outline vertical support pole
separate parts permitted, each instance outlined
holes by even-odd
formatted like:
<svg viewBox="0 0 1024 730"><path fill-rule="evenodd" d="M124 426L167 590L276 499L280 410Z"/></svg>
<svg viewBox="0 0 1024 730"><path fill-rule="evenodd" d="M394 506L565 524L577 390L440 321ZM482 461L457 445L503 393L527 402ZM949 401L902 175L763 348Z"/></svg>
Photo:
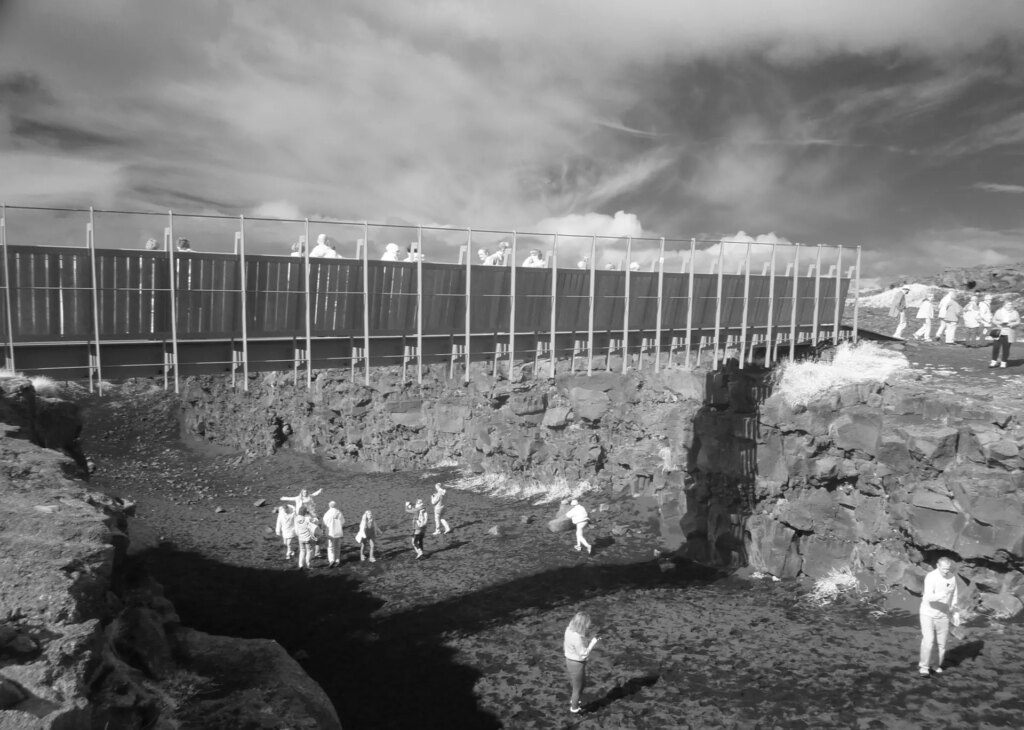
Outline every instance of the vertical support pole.
<svg viewBox="0 0 1024 730"><path fill-rule="evenodd" d="M859 324L858 320L859 312L859 296L860 282L861 260L861 247L859 244L856 248L855 278L854 283L855 288L854 299L853 328L853 339L854 343L859 342Z"/></svg>
<svg viewBox="0 0 1024 730"><path fill-rule="evenodd" d="M588 356L587 375L592 376L594 342L594 315L595 293L595 269L596 247L596 235L593 235L591 243L589 281L589 301L588 324ZM574 348L573 358L575 359L575 346Z"/></svg>
<svg viewBox="0 0 1024 730"><path fill-rule="evenodd" d="M417 255L416 259L417 275L417 333L416 337L417 347L417 383L422 385L423 377L423 268L422 225L417 225Z"/></svg>
<svg viewBox="0 0 1024 730"><path fill-rule="evenodd" d="M689 256L688 295L686 329L686 368L690 370L690 362L693 314L694 296L694 285L695 281L694 276L695 254L696 239L691 237Z"/></svg>
<svg viewBox="0 0 1024 730"><path fill-rule="evenodd" d="M555 232L551 254L551 303L550 326L550 377L554 379L556 372L556 337L557 315L556 311L557 297L557 261L559 237L558 233Z"/></svg>
<svg viewBox="0 0 1024 730"><path fill-rule="evenodd" d="M87 229L87 243L90 257L91 275L91 295L93 314L93 330L95 346L95 360L98 395L103 396L100 332L100 314L98 296L97 267L96 265L94 211L92 205L89 209L89 221ZM90 366L90 392L92 389L92 370Z"/></svg>
<svg viewBox="0 0 1024 730"><path fill-rule="evenodd" d="M844 248L840 245L837 252L837 260L835 280L835 301L832 342L834 347L838 345L839 340L841 304L840 296L841 286L842 252Z"/></svg>
<svg viewBox="0 0 1024 730"><path fill-rule="evenodd" d="M793 274L792 283L792 305L791 310L789 360L791 362L795 361L796 327L797 325L797 310L799 301L798 297L799 271L799 257L801 244L795 244L794 249Z"/></svg>
<svg viewBox="0 0 1024 730"><path fill-rule="evenodd" d="M467 228L467 240L466 249L467 251L466 262L465 295L465 305L464 324L465 328L464 339L464 381L468 382L469 378L470 364L471 332L471 282L472 260L471 256L472 248L472 232L471 228Z"/></svg>
<svg viewBox="0 0 1024 730"><path fill-rule="evenodd" d="M812 330L812 345L817 346L819 338L819 316L820 294L821 265L822 245L818 243L817 248L816 262L814 266L815 272L814 295L814 306Z"/></svg>
<svg viewBox="0 0 1024 730"><path fill-rule="evenodd" d="M3 257L3 266L5 306L8 356L7 357L7 367L12 371L16 370L15 359L13 321L9 269L10 259L8 254L6 228L6 206L4 202L0 216L0 247Z"/></svg>
<svg viewBox="0 0 1024 730"><path fill-rule="evenodd" d="M775 350L773 342L774 306L775 289L776 267L776 252L777 242L771 243L771 250L769 266L769 289L766 328L766 343L765 366L770 368L774 360L774 356Z"/></svg>
<svg viewBox="0 0 1024 730"><path fill-rule="evenodd" d="M719 243L719 256L717 260L717 285L714 340L713 365L713 369L717 369L719 364L720 342L721 320L723 285L724 253L726 243L724 241Z"/></svg>
<svg viewBox="0 0 1024 730"><path fill-rule="evenodd" d="M364 382L368 387L370 383L370 312L369 289L368 252L368 245L364 245L362 262L363 294L363 308ZM368 242L368 223L364 221L363 228L364 240Z"/></svg>
<svg viewBox="0 0 1024 730"><path fill-rule="evenodd" d="M244 215L239 215L239 221L240 225L239 234L239 281L241 320L243 372L243 391L248 392L248 349L247 326L247 281L245 255Z"/></svg>
<svg viewBox="0 0 1024 730"><path fill-rule="evenodd" d="M751 243L747 241L744 265L744 282L743 305L741 323L739 367L743 370L748 353L747 342L748 316L749 310L750 276L751 250Z"/></svg>
<svg viewBox="0 0 1024 730"><path fill-rule="evenodd" d="M661 347L663 295L665 242L665 238L661 236L659 248L658 271L657 298L656 328L655 347L655 372L660 372L660 353Z"/></svg>
<svg viewBox="0 0 1024 730"><path fill-rule="evenodd" d="M306 369L306 375L307 389L311 391L312 385L311 314L311 269L309 259L309 219L305 217L304 222L305 245L303 247L302 256L304 276L305 323Z"/></svg>
<svg viewBox="0 0 1024 730"><path fill-rule="evenodd" d="M628 369L629 320L630 312L631 257L632 236L627 236L626 253L626 265L624 285L624 301L623 334L622 373L627 373Z"/></svg>
<svg viewBox="0 0 1024 730"><path fill-rule="evenodd" d="M516 297L517 250L517 232L512 230L512 237L511 252L509 264L511 268L510 275L510 304L509 327L509 358L508 369L509 379L511 380L513 373L515 354Z"/></svg>
<svg viewBox="0 0 1024 730"><path fill-rule="evenodd" d="M174 379L174 389L176 394L180 392L179 373L179 359L177 329L177 304L176 267L173 222L173 211L168 211L169 222L167 246L169 266L170 306Z"/></svg>

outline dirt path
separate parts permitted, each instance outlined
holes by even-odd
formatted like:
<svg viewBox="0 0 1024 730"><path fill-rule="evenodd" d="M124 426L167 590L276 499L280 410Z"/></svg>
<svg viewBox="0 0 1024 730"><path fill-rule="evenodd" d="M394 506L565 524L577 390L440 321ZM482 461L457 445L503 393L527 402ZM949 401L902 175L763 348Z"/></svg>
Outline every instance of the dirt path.
<svg viewBox="0 0 1024 730"><path fill-rule="evenodd" d="M719 577L712 572L652 559L655 536L641 523L622 537L610 535L610 518L597 525L599 552L590 559L571 550L572 535L548 533L545 524L553 508L498 502L467 492L450 493L452 535L427 539L428 559L413 561L403 501L424 496L445 473L345 474L306 456L289 453L243 465L233 455L182 445L171 413L157 397L133 402L107 398L89 408L85 447L98 464L94 487L137 500L139 517L133 530L137 555L164 585L185 624L213 633L277 639L330 695L346 728L692 728L849 727L863 728L1020 727L1024 716L1024 636L1021 625L979 627L951 654L951 669L940 678L922 680L915 671L918 634L914 616L871 617L863 606L843 603L823 611L800 600L798 584ZM272 535L272 504L302 487L326 490L317 503L335 499L346 513L349 551L341 568L316 567L306 574L283 560L281 544ZM590 664L587 713L571 716L561 651L562 632L575 610L590 610L604 637ZM361 511L372 508L384 529L380 562L359 563L351 537ZM493 525L503 526L502 537L487 534Z"/></svg>

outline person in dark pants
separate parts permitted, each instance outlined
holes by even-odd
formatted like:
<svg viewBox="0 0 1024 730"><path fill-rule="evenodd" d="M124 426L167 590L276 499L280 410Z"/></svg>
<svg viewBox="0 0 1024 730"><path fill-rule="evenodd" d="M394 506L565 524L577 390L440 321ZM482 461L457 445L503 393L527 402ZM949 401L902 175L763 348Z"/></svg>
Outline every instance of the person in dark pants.
<svg viewBox="0 0 1024 730"><path fill-rule="evenodd" d="M570 712L578 714L581 710L581 695L586 685L586 663L598 639L597 635L592 635L592 621L587 613L582 611L576 613L566 629L564 637L564 652L566 659L567 674L571 685Z"/></svg>
<svg viewBox="0 0 1024 730"><path fill-rule="evenodd" d="M1009 357L1010 343L1015 342L1015 328L1021 324L1021 317L1010 301L1005 301L993 315L993 337L992 358L989 364L990 368L998 367L1005 368Z"/></svg>
<svg viewBox="0 0 1024 730"><path fill-rule="evenodd" d="M424 542L425 534L429 519L428 514L422 499L417 499L415 506L408 502L404 503L406 512L414 515L414 529L412 539L412 543L413 547L416 552L416 560L421 558L425 555L424 546Z"/></svg>

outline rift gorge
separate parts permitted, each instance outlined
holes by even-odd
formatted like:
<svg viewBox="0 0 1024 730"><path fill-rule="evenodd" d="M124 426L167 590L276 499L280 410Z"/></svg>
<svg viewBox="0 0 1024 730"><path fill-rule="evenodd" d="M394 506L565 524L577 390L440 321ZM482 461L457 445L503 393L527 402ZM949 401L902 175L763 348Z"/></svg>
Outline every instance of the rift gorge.
<svg viewBox="0 0 1024 730"><path fill-rule="evenodd" d="M709 274L548 269L531 285L514 266L494 275L468 265L437 270L436 285L462 294L463 309L421 309L391 310L366 289L296 289L295 310L348 290L350 332L248 340L220 337L205 351L194 342L95 342L83 379L57 383L8 372L0 383L4 424L0 594L0 728L568 727L1016 727L1022 715L1024 552L1020 408L1024 386L1019 374L971 376L969 358L892 341L860 342L857 305L843 304L851 280L793 272ZM924 575L942 555L958 560L970 617L939 681L916 677L917 611ZM276 505L304 488L338 504L347 518L340 566L297 570L274 531ZM567 621L582 608L592 614L603 640L590 663L584 713L570 717L560 644ZM429 498L436 482L446 486L451 534L427 535L425 560L414 560L404 502ZM235 307L284 290L268 272L293 263L234 260L217 265L236 276ZM177 264L167 315L138 317L138 329L176 321L204 295ZM591 510L593 555L580 554L555 520L574 496ZM414 297L426 292L422 261L386 270L363 259L359 282L406 280ZM361 561L354 537L364 511L372 510L379 528L376 563ZM558 313L561 291L592 301L599 280L616 303ZM546 302L528 316L552 323L525 331L514 292ZM370 335L395 310L412 327ZM151 366L155 351L162 368L148 377L128 377L125 369ZM473 278L489 282L494 300L474 300ZM23 347L25 375L48 345ZM60 354L62 368L82 368L81 350Z"/></svg>

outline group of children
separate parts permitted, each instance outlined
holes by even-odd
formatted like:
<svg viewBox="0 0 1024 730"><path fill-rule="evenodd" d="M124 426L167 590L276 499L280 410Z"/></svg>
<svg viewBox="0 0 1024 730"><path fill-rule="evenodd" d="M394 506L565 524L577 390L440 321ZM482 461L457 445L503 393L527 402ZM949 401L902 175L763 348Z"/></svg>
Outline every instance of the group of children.
<svg viewBox="0 0 1024 730"><path fill-rule="evenodd" d="M283 503L278 509L275 532L283 540L286 561L298 557L298 569L311 568L311 558L322 556L321 542L325 542L328 568L341 564L343 530L345 523L344 515L335 502L330 500L326 513L319 517L313 498L322 493L322 488L311 493L302 488L297 496L280 498ZM355 539L359 546L360 561L376 562L375 552L378 529L371 510L366 510L362 515ZM429 518L423 499L418 499L414 505L410 502L405 502L405 510L414 517L412 544L418 560L425 555L424 540ZM431 500L434 511L435 528L434 535L451 532L451 527L444 516L446 508L444 501L447 490L438 482Z"/></svg>

